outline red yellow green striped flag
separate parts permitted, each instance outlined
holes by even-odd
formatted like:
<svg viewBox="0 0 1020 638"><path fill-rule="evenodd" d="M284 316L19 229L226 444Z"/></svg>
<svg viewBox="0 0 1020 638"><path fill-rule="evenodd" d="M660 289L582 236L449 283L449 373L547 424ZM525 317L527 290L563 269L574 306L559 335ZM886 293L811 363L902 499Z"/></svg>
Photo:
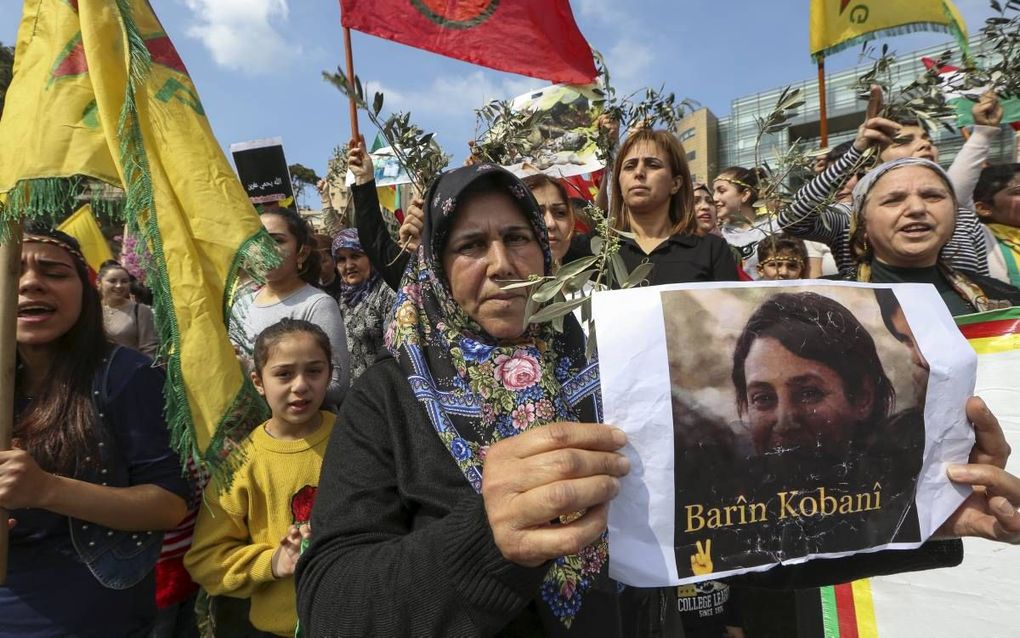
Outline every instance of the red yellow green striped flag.
<svg viewBox="0 0 1020 638"><path fill-rule="evenodd" d="M866 579L838 585L820 588L819 594L824 638L875 638L879 636L875 613L870 581Z"/></svg>
<svg viewBox="0 0 1020 638"><path fill-rule="evenodd" d="M983 355L999 354L1020 351L1020 308L1016 307L962 316L955 319L962 332L979 356L979 369Z"/></svg>

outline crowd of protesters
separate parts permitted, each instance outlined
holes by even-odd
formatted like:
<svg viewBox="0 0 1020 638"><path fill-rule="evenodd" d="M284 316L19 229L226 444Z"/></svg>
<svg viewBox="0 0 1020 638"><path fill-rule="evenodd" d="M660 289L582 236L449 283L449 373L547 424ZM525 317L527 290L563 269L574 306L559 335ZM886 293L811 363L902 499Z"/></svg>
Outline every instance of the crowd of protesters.
<svg viewBox="0 0 1020 638"><path fill-rule="evenodd" d="M962 561L962 535L1020 542L1020 480L1003 470L1010 451L997 421L977 398L965 407L976 434L970 465L950 469L951 481L980 487L927 543L916 549L877 552L774 569L752 576L659 590L626 587L608 578L607 510L629 468L623 431L599 421L598 366L586 357L586 331L569 315L560 332L548 324L525 324L529 293L503 284L545 275L592 251L591 236L578 231L578 212L562 181L539 173L522 178L481 160L443 173L408 206L396 238L383 223L370 157L359 139L348 147L354 226L332 236L314 234L307 221L288 208L267 208L261 218L284 259L264 280L236 292L229 335L271 417L236 444L231 480L213 480L200 497L174 452L162 414L162 381L153 309L131 298L131 277L117 261L104 264L94 284L76 240L50 228L32 227L25 231L18 305L15 450L0 453L0 505L10 513L11 539L7 584L0 586L0 636L192 636L202 629L224 636L304 635L317 636L681 636L709 638L786 634L782 619L770 628L750 619L764 592L825 585L889 573L953 566ZM646 284L835 278L863 282L932 284L954 316L1020 304L1020 164L987 166L987 153L1003 112L992 98L974 106L975 130L947 172L938 163L938 150L918 123L868 117L853 141L822 154L817 173L789 203L761 203L765 171L756 167L727 167L708 184L693 183L682 142L669 131L641 128L625 133L607 167L604 189L627 269L652 263ZM182 570L154 571L167 529ZM706 590L727 603L706 614L683 600ZM197 585L207 603L194 613Z"/></svg>

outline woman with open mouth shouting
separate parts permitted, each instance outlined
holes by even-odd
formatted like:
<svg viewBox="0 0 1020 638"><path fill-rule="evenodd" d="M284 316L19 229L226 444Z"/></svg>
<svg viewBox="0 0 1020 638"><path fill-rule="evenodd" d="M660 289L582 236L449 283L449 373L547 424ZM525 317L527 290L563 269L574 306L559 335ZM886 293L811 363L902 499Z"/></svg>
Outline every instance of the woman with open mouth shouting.
<svg viewBox="0 0 1020 638"><path fill-rule="evenodd" d="M951 267L942 254L943 249L953 236L958 205L955 193L947 174L938 164L922 158L906 157L885 163L867 173L853 190L854 231L850 238L850 248L855 264L852 279L880 283L932 283L954 316L1020 304L1020 290L985 275Z"/></svg>
<svg viewBox="0 0 1020 638"><path fill-rule="evenodd" d="M142 353L110 344L103 332L103 312L98 292L89 282L86 264L77 241L61 232L31 226L24 236L18 293L14 449L0 452L0 506L11 518L8 581L0 590L0 635L147 635L156 615L154 570L163 539L162 531L175 527L187 513L186 499L193 492L183 477L178 455L169 448L169 435L163 415L164 374Z"/></svg>

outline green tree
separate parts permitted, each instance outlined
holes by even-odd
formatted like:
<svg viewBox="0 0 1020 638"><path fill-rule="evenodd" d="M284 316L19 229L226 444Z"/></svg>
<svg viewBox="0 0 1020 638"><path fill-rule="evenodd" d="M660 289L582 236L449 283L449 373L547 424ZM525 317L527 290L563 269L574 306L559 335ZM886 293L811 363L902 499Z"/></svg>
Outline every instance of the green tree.
<svg viewBox="0 0 1020 638"><path fill-rule="evenodd" d="M0 41L0 113L2 113L6 92L12 78L12 71L14 55L14 49L5 45Z"/></svg>
<svg viewBox="0 0 1020 638"><path fill-rule="evenodd" d="M314 170L297 163L289 166L289 170L292 184L292 188L295 195L296 204L300 205L303 200L303 196L306 188L310 186L314 189L316 185L321 179Z"/></svg>

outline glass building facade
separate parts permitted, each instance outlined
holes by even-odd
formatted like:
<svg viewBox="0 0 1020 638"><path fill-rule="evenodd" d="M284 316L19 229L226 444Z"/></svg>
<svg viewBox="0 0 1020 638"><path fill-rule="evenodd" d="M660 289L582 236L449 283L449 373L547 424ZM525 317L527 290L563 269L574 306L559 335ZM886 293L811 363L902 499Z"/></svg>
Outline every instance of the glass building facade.
<svg viewBox="0 0 1020 638"><path fill-rule="evenodd" d="M758 133L757 118L764 117L772 111L785 87L779 88L732 100L730 115L718 120L718 165L720 169L730 166L750 167L773 156L776 148L785 148L798 139L810 148L819 148L819 99L817 77L790 84L801 91L800 97L805 102L790 121L790 126L781 132L764 136L756 157L755 144ZM857 80L871 68L872 64L868 63L826 77L826 86L829 133L828 146L832 147L853 138L865 115L866 102L858 98ZM923 57L937 58L948 49L958 50L953 46L944 45L899 55L889 71L894 88L901 88L918 78L924 71ZM931 134L939 149L940 163L947 167L965 142L960 134L941 128ZM1016 161L1016 134L1008 126L1004 127L990 151L989 161L993 163ZM982 42L976 39L971 42L972 53L976 53Z"/></svg>

